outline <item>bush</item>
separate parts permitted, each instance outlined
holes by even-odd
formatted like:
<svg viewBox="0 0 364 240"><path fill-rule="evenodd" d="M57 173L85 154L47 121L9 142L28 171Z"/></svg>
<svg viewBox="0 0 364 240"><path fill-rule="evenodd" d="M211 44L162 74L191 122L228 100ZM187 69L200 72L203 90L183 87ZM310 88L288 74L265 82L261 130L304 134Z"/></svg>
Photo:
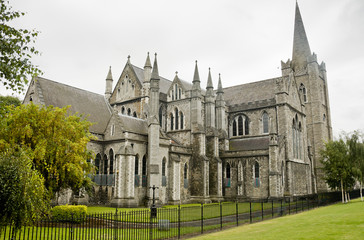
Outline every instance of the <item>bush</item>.
<svg viewBox="0 0 364 240"><path fill-rule="evenodd" d="M87 210L87 206L81 205L60 205L62 206L57 206L52 208L51 211L52 219L59 222L70 222L79 223L83 222L86 218Z"/></svg>

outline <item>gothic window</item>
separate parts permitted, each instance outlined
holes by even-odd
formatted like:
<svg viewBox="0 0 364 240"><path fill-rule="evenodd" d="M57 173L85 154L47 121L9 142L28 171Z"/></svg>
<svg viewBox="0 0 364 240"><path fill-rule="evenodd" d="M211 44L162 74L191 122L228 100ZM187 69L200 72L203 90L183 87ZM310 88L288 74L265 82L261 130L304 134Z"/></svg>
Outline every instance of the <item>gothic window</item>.
<svg viewBox="0 0 364 240"><path fill-rule="evenodd" d="M160 127L162 127L162 121L163 111L161 106L159 109L159 119Z"/></svg>
<svg viewBox="0 0 364 240"><path fill-rule="evenodd" d="M233 121L233 136L237 136L237 123L235 119Z"/></svg>
<svg viewBox="0 0 364 240"><path fill-rule="evenodd" d="M174 100L174 90L172 90L172 100Z"/></svg>
<svg viewBox="0 0 364 240"><path fill-rule="evenodd" d="M298 130L298 158L301 159L302 159L302 141L303 143L302 136L302 128L301 123L299 123Z"/></svg>
<svg viewBox="0 0 364 240"><path fill-rule="evenodd" d="M188 188L188 174L187 176L188 172L188 167L187 163L185 163L184 168L184 188Z"/></svg>
<svg viewBox="0 0 364 240"><path fill-rule="evenodd" d="M139 157L137 154L135 157L135 167L134 165L135 170L134 185L137 187L141 186L140 185L139 169Z"/></svg>
<svg viewBox="0 0 364 240"><path fill-rule="evenodd" d="M101 157L100 154L97 154L95 160L96 174L99 174Z"/></svg>
<svg viewBox="0 0 364 240"><path fill-rule="evenodd" d="M113 174L114 170L113 168L114 166L114 154L112 149L110 149L109 153L110 165L109 170L109 174Z"/></svg>
<svg viewBox="0 0 364 240"><path fill-rule="evenodd" d="M104 156L104 174L107 174L108 173L107 169L108 171L108 161L106 153Z"/></svg>
<svg viewBox="0 0 364 240"><path fill-rule="evenodd" d="M181 131L184 127L183 124L184 126L184 116L182 112L180 112L180 127Z"/></svg>
<svg viewBox="0 0 364 240"><path fill-rule="evenodd" d="M133 117L137 118L137 116L136 112L133 112Z"/></svg>
<svg viewBox="0 0 364 240"><path fill-rule="evenodd" d="M174 128L174 118L172 113L170 114L171 124L171 130L175 129Z"/></svg>
<svg viewBox="0 0 364 240"><path fill-rule="evenodd" d="M115 131L115 125L113 124L112 123L111 128L110 135L113 136Z"/></svg>
<svg viewBox="0 0 364 240"><path fill-rule="evenodd" d="M142 165L142 187L147 187L147 160L145 155L143 156Z"/></svg>
<svg viewBox="0 0 364 240"><path fill-rule="evenodd" d="M256 161L254 165L254 187L259 187L260 185L260 176L259 163Z"/></svg>
<svg viewBox="0 0 364 240"><path fill-rule="evenodd" d="M308 102L307 101L307 96L306 89L303 83L300 84L300 90L299 88L301 95L302 93L304 103Z"/></svg>
<svg viewBox="0 0 364 240"><path fill-rule="evenodd" d="M268 133L269 131L269 116L265 111L262 116L263 132L264 133Z"/></svg>
<svg viewBox="0 0 364 240"><path fill-rule="evenodd" d="M324 113L323 115L323 121L327 120L326 119L326 115Z"/></svg>
<svg viewBox="0 0 364 240"><path fill-rule="evenodd" d="M292 134L293 150L293 155L295 158L296 154L296 124L295 119L293 119L292 130Z"/></svg>
<svg viewBox="0 0 364 240"><path fill-rule="evenodd" d="M178 120L179 122L179 117L178 110L176 107L175 112L175 128L177 131L179 127Z"/></svg>
<svg viewBox="0 0 364 240"><path fill-rule="evenodd" d="M238 118L238 135L243 135L243 118L244 117L240 116Z"/></svg>
<svg viewBox="0 0 364 240"><path fill-rule="evenodd" d="M122 114L125 114L125 108L126 107L122 106L121 111Z"/></svg>
<svg viewBox="0 0 364 240"><path fill-rule="evenodd" d="M292 127L292 137L293 153L293 157L297 159L303 158L302 157L302 142L303 142L301 138L302 138L302 126L300 122L298 122L298 119L297 114L293 120Z"/></svg>
<svg viewBox="0 0 364 240"><path fill-rule="evenodd" d="M131 110L132 109L128 108L127 113L128 116L131 116Z"/></svg>
<svg viewBox="0 0 364 240"><path fill-rule="evenodd" d="M245 132L244 134L247 135L249 135L249 122L248 118L245 118L245 125L244 123L245 129L244 128Z"/></svg>
<svg viewBox="0 0 364 240"><path fill-rule="evenodd" d="M178 97L178 86L176 83L175 88L175 98L177 101Z"/></svg>
<svg viewBox="0 0 364 240"><path fill-rule="evenodd" d="M231 185L231 170L230 165L228 162L226 165L226 177L225 181L226 179L225 185L226 187L230 187Z"/></svg>
<svg viewBox="0 0 364 240"><path fill-rule="evenodd" d="M163 158L162 163L162 186L166 186L167 185L166 180L166 160L167 159Z"/></svg>
<svg viewBox="0 0 364 240"><path fill-rule="evenodd" d="M179 89L179 99L181 99L181 89Z"/></svg>

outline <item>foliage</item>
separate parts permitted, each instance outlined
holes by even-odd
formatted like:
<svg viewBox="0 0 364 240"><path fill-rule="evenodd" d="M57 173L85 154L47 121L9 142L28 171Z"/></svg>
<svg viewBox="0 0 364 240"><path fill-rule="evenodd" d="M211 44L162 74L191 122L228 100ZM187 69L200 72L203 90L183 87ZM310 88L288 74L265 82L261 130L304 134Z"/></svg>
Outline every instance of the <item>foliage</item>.
<svg viewBox="0 0 364 240"><path fill-rule="evenodd" d="M0 116L6 112L7 110L6 111L7 106L19 106L21 105L21 101L16 97L10 96L0 96Z"/></svg>
<svg viewBox="0 0 364 240"><path fill-rule="evenodd" d="M57 221L74 222L79 223L83 221L86 217L87 211L87 206L83 205L76 205L78 206L72 205L59 205L61 206L56 206L51 209L51 211L52 219Z"/></svg>
<svg viewBox="0 0 364 240"><path fill-rule="evenodd" d="M90 186L91 181L87 174L91 173L93 169L91 164L86 160L92 158L92 153L85 147L92 137L88 130L91 123L86 120L82 120L81 116L67 114L67 108L57 108L52 106L44 107L32 104L28 104L14 108L10 108L9 112L4 117L0 119L0 153L9 148L20 149L25 149L30 158L32 159L34 168L42 175L45 180L45 186L51 198L62 189L70 188L76 192L82 187Z"/></svg>
<svg viewBox="0 0 364 240"><path fill-rule="evenodd" d="M28 84L28 78L32 76L40 74L41 72L37 67L32 64L31 59L33 55L40 55L33 45L39 32L33 30L21 29L17 29L9 25L9 22L26 14L19 11L14 11L7 0L0 0L0 52L1 50L0 59L0 82L8 89L19 92L24 91L24 84Z"/></svg>
<svg viewBox="0 0 364 240"><path fill-rule="evenodd" d="M325 147L320 152L321 157L321 161L323 165L325 174L325 179L329 186L333 189L340 189L345 190L349 189L353 186L355 182L349 156L349 150L347 145L343 139L335 140L335 141L331 140L325 143Z"/></svg>
<svg viewBox="0 0 364 240"><path fill-rule="evenodd" d="M41 216L47 209L46 190L44 187L44 180L37 170L32 169L32 161L24 151L7 150L1 153L0 154L0 221L1 225L5 225L11 223L18 229L20 228L22 224L35 220Z"/></svg>

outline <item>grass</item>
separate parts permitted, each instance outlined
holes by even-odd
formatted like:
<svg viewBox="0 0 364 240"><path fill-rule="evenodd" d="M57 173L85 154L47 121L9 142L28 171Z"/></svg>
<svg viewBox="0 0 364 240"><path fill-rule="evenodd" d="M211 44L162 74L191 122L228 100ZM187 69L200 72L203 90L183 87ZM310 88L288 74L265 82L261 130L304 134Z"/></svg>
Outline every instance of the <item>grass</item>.
<svg viewBox="0 0 364 240"><path fill-rule="evenodd" d="M287 216L249 225L247 225L215 233L203 235L194 239L198 240L209 239L218 239L220 240L227 239L231 240L236 239L262 239L266 240L275 239L346 239L363 239L364 233L364 203L359 201L361 199L356 199L347 204L340 203L333 205L319 208L306 212L300 214Z"/></svg>

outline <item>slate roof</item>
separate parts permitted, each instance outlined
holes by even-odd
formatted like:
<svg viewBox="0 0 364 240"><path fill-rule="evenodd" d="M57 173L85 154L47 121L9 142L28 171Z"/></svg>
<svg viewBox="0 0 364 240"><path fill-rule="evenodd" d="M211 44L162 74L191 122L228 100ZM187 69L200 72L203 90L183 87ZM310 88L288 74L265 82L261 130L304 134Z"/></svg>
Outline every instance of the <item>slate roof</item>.
<svg viewBox="0 0 364 240"><path fill-rule="evenodd" d="M229 87L223 89L224 93L224 98L226 102L226 105L230 106L232 105L245 103L259 101L263 100L272 99L275 97L275 83L277 78L273 78L271 79L250 83Z"/></svg>
<svg viewBox="0 0 364 240"><path fill-rule="evenodd" d="M107 126L109 120L111 116L111 109L104 96L57 82L48 79L37 77L36 80L36 85L38 89L39 94L43 104L47 106L53 105L53 106L62 108L66 106L71 105L70 110L72 114L77 113L87 116L87 118L90 122L94 123L90 128L90 132L96 133L103 134Z"/></svg>
<svg viewBox="0 0 364 240"><path fill-rule="evenodd" d="M229 150L235 151L240 150L248 150L246 151L253 150L264 150L269 148L269 136L263 136L265 137L253 138L231 139L230 142Z"/></svg>
<svg viewBox="0 0 364 240"><path fill-rule="evenodd" d="M147 135L148 133L148 128L147 121L142 119L137 118L130 116L119 114L118 115L119 119L123 126L123 130L130 132L142 134Z"/></svg>

